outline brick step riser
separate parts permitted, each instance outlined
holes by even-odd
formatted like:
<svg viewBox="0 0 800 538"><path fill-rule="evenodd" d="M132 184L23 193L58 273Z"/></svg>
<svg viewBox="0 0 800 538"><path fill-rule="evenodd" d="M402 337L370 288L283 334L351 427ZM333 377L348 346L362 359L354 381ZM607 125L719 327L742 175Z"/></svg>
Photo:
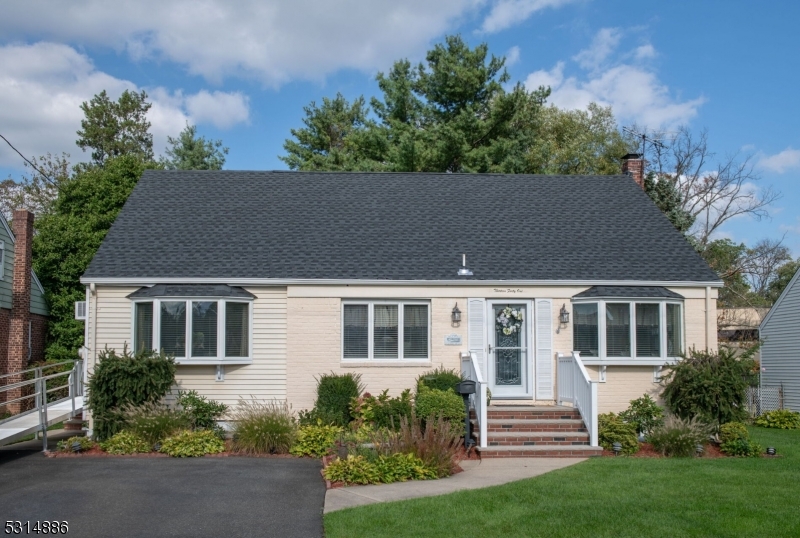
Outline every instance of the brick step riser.
<svg viewBox="0 0 800 538"><path fill-rule="evenodd" d="M489 425L487 431L491 433L518 432L550 432L554 431L575 432L585 433L587 432L586 428L581 425L544 424L540 425L515 425L517 424L506 427Z"/></svg>
<svg viewBox="0 0 800 538"><path fill-rule="evenodd" d="M567 449L559 449L544 451L527 451L523 450L515 451L492 451L490 448L480 450L481 458L509 458L550 457L579 458L592 457L601 455L601 451L587 451L585 450L575 451Z"/></svg>
<svg viewBox="0 0 800 538"><path fill-rule="evenodd" d="M581 416L578 414L545 414L533 412L505 412L501 413L497 412L487 413L487 419L492 420L526 419L537 419L560 420L581 420Z"/></svg>
<svg viewBox="0 0 800 538"><path fill-rule="evenodd" d="M491 439L488 444L490 448L493 446L538 446L536 447L545 446L589 446L589 441L561 441L539 440L531 441L533 440L522 440L518 439L506 440L499 440Z"/></svg>

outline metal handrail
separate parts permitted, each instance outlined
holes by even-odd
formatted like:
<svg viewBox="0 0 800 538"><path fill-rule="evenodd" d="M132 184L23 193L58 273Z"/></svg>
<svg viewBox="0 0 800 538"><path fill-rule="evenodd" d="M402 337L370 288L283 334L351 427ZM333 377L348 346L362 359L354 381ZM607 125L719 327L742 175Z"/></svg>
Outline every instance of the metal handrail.
<svg viewBox="0 0 800 538"><path fill-rule="evenodd" d="M43 450L47 450L47 406L71 399L72 407L71 416L75 416L76 407L75 398L83 395L82 359L76 361L67 361L32 368L18 372L2 375L0 379L15 376L20 376L33 371L34 378L5 385L0 387L0 393L7 392L34 384L34 393L27 395L1 402L0 406L6 407L10 404L33 398L35 403L32 409L11 416L0 421L1 424L32 413L39 412L39 429L42 433L43 445ZM71 370L43 375L43 370L56 366L61 366L72 363ZM57 400L48 401L48 394L66 388L68 389L68 396ZM65 384L47 389L47 380L67 376L67 380Z"/></svg>

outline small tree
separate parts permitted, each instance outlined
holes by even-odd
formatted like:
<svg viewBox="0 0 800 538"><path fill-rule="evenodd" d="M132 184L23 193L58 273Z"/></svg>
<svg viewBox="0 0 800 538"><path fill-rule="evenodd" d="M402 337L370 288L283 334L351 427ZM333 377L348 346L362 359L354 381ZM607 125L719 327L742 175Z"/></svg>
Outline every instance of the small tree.
<svg viewBox="0 0 800 538"><path fill-rule="evenodd" d="M196 125L187 125L177 138L167 136L169 146L165 151L166 157L161 158L160 162L167 170L221 170L225 162L229 148L222 146L222 140L209 140L202 136L198 136Z"/></svg>
<svg viewBox="0 0 800 538"><path fill-rule="evenodd" d="M668 408L676 415L684 419L699 417L702 421L721 424L744 419L746 415L746 390L756 379L757 366L752 357L759 346L753 346L737 357L735 350L723 347L717 352L691 350L690 354L677 363L666 367L667 371L662 378L664 389L662 396Z"/></svg>

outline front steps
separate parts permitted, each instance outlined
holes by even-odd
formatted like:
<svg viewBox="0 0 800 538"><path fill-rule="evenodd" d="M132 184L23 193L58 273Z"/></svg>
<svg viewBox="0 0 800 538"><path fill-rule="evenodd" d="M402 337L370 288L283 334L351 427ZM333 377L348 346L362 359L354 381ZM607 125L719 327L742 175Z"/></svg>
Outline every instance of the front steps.
<svg viewBox="0 0 800 538"><path fill-rule="evenodd" d="M603 450L598 447L591 447L588 433L578 411L570 407L555 406L493 405L487 409L488 447L479 450L481 457L580 457L599 456Z"/></svg>

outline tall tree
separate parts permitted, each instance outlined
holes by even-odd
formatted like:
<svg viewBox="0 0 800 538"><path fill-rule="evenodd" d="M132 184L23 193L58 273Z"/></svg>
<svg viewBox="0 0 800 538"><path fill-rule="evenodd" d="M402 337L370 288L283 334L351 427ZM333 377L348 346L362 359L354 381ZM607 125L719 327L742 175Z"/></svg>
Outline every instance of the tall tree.
<svg viewBox="0 0 800 538"><path fill-rule="evenodd" d="M54 204L53 211L37 221L37 231L33 243L33 259L34 269L43 285L50 310L50 320L46 356L50 359L72 359L83 342L83 323L74 320L74 302L85 300L85 288L79 280L144 170L155 167L155 163L145 163L136 155L123 155L107 159L102 167L94 165L81 168L72 180L65 184Z"/></svg>
<svg viewBox="0 0 800 538"><path fill-rule="evenodd" d="M165 151L166 157L162 157L160 161L164 168L170 170L221 170L225 162L229 148L223 147L221 140L209 140L202 136L197 136L197 126L187 124L176 139L168 136L168 147Z"/></svg>
<svg viewBox="0 0 800 538"><path fill-rule="evenodd" d="M107 159L122 155L136 155L143 161L153 161L153 138L149 130L151 124L145 117L152 105L147 100L147 94L143 91L138 93L125 90L117 101L112 101L104 90L95 96L88 102L82 102L81 109L86 117L81 122L81 129L77 133L79 137L76 143L83 150L91 149L94 164L103 165Z"/></svg>
<svg viewBox="0 0 800 538"><path fill-rule="evenodd" d="M450 36L427 53L425 62L413 66L407 59L396 62L387 74L379 73L376 80L384 98L373 98L367 108L363 96L350 103L340 94L334 99L324 99L321 108L314 103L305 109L304 128L292 130L293 139L287 139L284 145L287 155L280 157L293 169L423 171L446 172L534 172L533 168L540 165L527 154L537 139L539 115L549 91L544 87L530 92L520 85L505 88L510 78L504 67L505 59L489 55L486 44L471 48L458 36Z"/></svg>
<svg viewBox="0 0 800 538"><path fill-rule="evenodd" d="M695 220L694 216L683 208L683 202L681 194L677 189L674 182L666 178L659 178L653 171L645 175L644 184L644 190L657 206L667 217L676 229L682 233L687 234L691 228Z"/></svg>

